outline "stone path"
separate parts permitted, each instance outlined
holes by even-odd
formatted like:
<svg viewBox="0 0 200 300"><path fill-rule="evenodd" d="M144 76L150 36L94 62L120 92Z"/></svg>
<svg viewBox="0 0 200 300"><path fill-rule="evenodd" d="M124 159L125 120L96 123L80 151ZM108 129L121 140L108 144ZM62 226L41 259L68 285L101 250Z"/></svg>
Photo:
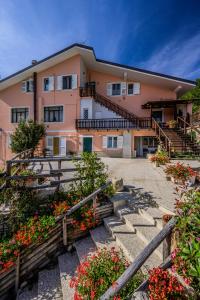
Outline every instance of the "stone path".
<svg viewBox="0 0 200 300"><path fill-rule="evenodd" d="M162 168L158 168L153 166L147 159L134 159L112 158L108 158L101 158L108 167L111 177L123 178L125 185L132 187L142 195L150 201L155 202L159 205L171 211L174 211L174 204L176 196L175 191L175 186L172 182L166 181L165 174ZM193 167L198 168L200 167L200 163L196 161L180 161L185 164L189 164Z"/></svg>

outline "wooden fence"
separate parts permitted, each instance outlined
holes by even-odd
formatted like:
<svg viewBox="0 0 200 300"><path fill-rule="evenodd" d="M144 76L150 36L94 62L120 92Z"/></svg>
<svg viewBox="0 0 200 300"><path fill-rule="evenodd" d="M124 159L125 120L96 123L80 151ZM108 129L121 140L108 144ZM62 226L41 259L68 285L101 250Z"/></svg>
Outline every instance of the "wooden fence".
<svg viewBox="0 0 200 300"><path fill-rule="evenodd" d="M82 200L77 204L71 208L68 212L56 218L56 224L54 228L49 231L48 235L48 239L41 242L33 244L21 251L16 261L16 265L12 267L8 270L6 272L0 273L0 297L8 292L9 289L15 287L15 291L17 292L20 282L28 278L36 272L41 268L48 264L51 256L56 254L64 246L70 245L75 240L86 234L88 232L84 232L79 229L72 230L72 214L79 209L89 202L93 200L93 206L95 213L95 220L99 225L102 221L102 219L112 214L113 210L113 204L109 201L105 204L101 206L96 207L96 197L106 189L111 183L110 181L103 186L98 189L90 195Z"/></svg>

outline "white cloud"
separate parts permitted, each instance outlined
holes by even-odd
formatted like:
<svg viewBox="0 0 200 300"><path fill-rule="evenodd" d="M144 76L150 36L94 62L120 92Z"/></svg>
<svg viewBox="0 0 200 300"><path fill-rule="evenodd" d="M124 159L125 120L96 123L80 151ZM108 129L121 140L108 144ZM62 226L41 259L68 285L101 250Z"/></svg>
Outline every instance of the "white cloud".
<svg viewBox="0 0 200 300"><path fill-rule="evenodd" d="M192 78L200 77L200 64L196 70L195 70L197 62L200 62L200 32L187 40L174 39L165 46L156 51L147 61L143 62L140 66L154 71L161 72L183 77Z"/></svg>

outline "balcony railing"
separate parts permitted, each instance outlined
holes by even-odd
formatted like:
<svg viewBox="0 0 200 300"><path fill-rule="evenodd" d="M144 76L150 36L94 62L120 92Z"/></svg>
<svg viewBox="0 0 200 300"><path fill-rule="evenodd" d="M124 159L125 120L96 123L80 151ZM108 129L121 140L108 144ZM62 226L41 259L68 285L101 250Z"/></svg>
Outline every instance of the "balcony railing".
<svg viewBox="0 0 200 300"><path fill-rule="evenodd" d="M80 87L79 90L80 97L94 97L96 93L95 88L96 87L90 86L88 87Z"/></svg>
<svg viewBox="0 0 200 300"><path fill-rule="evenodd" d="M76 128L79 129L127 129L131 129L138 128L142 129L151 128L151 118L136 118L135 120L131 121L130 121L126 119L118 118L114 118L112 119L77 119L76 122Z"/></svg>

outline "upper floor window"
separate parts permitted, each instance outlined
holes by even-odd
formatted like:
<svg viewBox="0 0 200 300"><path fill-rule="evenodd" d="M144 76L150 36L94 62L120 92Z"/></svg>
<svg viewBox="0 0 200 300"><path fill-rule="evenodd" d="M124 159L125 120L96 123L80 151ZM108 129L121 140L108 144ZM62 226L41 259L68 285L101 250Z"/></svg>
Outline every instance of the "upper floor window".
<svg viewBox="0 0 200 300"><path fill-rule="evenodd" d="M32 92L33 92L33 79L30 79L22 82L22 87L21 85L22 92L27 92L25 93Z"/></svg>
<svg viewBox="0 0 200 300"><path fill-rule="evenodd" d="M49 107L44 107L44 122L63 122L63 106L47 106Z"/></svg>
<svg viewBox="0 0 200 300"><path fill-rule="evenodd" d="M72 74L74 75L69 75L57 76L57 90L63 90L76 89L77 87L77 74Z"/></svg>
<svg viewBox="0 0 200 300"><path fill-rule="evenodd" d="M130 95L136 95L140 94L140 83L130 83L122 82L120 83L108 83L107 86L107 95L110 96L118 96L123 95L121 96Z"/></svg>
<svg viewBox="0 0 200 300"><path fill-rule="evenodd" d="M54 76L50 76L50 77L43 78L43 90L46 91L50 91L54 90Z"/></svg>
<svg viewBox="0 0 200 300"><path fill-rule="evenodd" d="M119 83L115 83L113 84L112 85L112 95L120 95L121 93L121 84Z"/></svg>
<svg viewBox="0 0 200 300"><path fill-rule="evenodd" d="M29 113L29 109L27 108L12 108L11 111L11 122L14 123L18 123L22 120L27 120L28 118Z"/></svg>
<svg viewBox="0 0 200 300"><path fill-rule="evenodd" d="M136 83L128 83L127 86L127 94L130 95L136 95L140 94L140 83L134 82Z"/></svg>

